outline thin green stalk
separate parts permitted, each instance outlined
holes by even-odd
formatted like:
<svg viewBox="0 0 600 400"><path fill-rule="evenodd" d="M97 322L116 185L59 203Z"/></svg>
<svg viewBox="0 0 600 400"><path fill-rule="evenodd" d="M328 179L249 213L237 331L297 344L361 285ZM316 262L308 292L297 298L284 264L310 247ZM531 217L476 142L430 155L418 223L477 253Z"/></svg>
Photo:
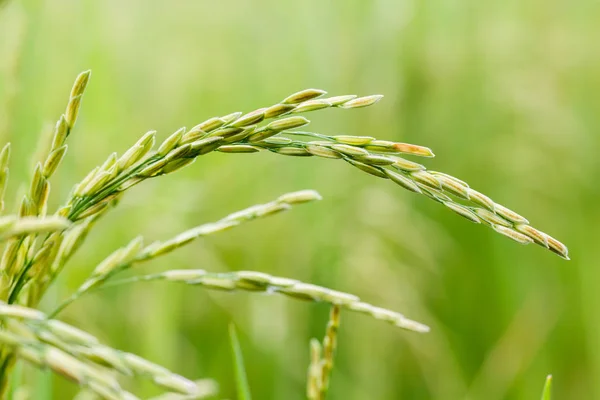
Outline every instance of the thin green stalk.
<svg viewBox="0 0 600 400"><path fill-rule="evenodd" d="M111 287L140 282L161 281L182 283L214 290L227 291L245 291L253 293L279 294L296 299L313 302L324 302L351 311L367 315L379 320L383 320L403 329L424 333L429 331L429 327L425 325L407 318L399 313L363 302L358 296L311 284L304 283L296 280L253 271L243 271L220 273L212 273L202 270L171 270L160 273L132 277L108 282L100 286L95 286L85 292L87 294L100 290ZM51 315L57 315L56 309ZM334 329L335 325L330 328Z"/></svg>
<svg viewBox="0 0 600 400"><path fill-rule="evenodd" d="M145 160L124 173L100 191L92 196L80 199L77 201L68 215L68 218L73 221L77 220L79 216L93 205L97 204L116 191L117 191L120 186L128 180L134 177L134 175L161 157L154 155Z"/></svg>
<svg viewBox="0 0 600 400"><path fill-rule="evenodd" d="M332 306L325 336L323 340L323 358L321 364L321 371L320 396L320 400L324 400L327 396L329 385L330 375L333 367L335 351L337 346L337 335L339 327L341 309L339 305Z"/></svg>
<svg viewBox="0 0 600 400"><path fill-rule="evenodd" d="M17 278L16 284L14 286L9 295L7 302L11 304L15 303L19 294L21 290L25 284L27 279L27 275L32 265L32 259L29 259L21 270Z"/></svg>
<svg viewBox="0 0 600 400"><path fill-rule="evenodd" d="M230 345L231 345L235 376L237 395L238 400L251 400L252 398L244 363L243 356L235 328L234 324L230 324L229 329Z"/></svg>
<svg viewBox="0 0 600 400"><path fill-rule="evenodd" d="M552 396L552 375L548 375L545 382L542 395L541 400L551 400Z"/></svg>

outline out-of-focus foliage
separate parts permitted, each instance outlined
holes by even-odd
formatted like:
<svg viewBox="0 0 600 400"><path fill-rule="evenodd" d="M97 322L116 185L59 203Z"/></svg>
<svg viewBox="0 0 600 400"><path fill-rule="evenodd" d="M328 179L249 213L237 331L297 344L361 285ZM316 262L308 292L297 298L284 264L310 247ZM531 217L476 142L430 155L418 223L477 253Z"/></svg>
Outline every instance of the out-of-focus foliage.
<svg viewBox="0 0 600 400"><path fill-rule="evenodd" d="M598 187L600 138L600 51L597 45L599 2L589 0L566 2L468 0L461 2L392 0L328 2L319 1L281 2L272 0L147 2L110 0L99 2L25 0L9 2L0 9L0 140L13 142L12 183L32 173L32 147L62 112L73 76L91 67L94 75L62 169L54 176L52 205L64 201L71 186L113 151L124 151L150 128L165 136L184 125L190 127L209 117L268 105L301 88L318 87L334 93L386 94L378 107L345 114L333 109L314 117L311 129L332 134L349 133L431 146L437 156L426 165L462 178L497 201L529 217L530 222L569 245L572 261L566 262L536 247L523 247L447 212L440 206L330 160L273 157L266 154L207 156L176 176L161 178L132 190L117 209L103 220L43 304L46 310L75 289L101 259L139 234L158 240L252 204L266 201L284 192L312 187L325 197L321 202L202 241L142 269L146 272L177 268L200 268L216 271L248 269L292 277L357 294L367 301L398 310L433 327L428 335L411 334L363 317L345 313L339 334L336 364L331 377L330 399L539 399L539 382L548 372L560 378L553 391L556 398L600 398L600 300ZM117 347L140 354L187 376L219 380L224 398L235 396L234 373L227 336L228 322L236 322L253 396L258 399L303 399L310 337L322 337L329 307L255 294L208 293L193 287L143 282L137 286L120 286L82 299L62 316ZM52 386L58 399L73 394L74 387L56 377ZM50 387L47 376L40 377L39 388ZM134 388L151 396L150 386Z"/></svg>

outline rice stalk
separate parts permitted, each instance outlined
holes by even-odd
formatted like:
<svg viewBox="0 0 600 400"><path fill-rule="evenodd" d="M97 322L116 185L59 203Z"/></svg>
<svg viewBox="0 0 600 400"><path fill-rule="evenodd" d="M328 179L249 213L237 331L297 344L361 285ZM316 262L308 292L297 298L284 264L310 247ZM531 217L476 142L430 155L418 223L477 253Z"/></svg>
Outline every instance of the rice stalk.
<svg viewBox="0 0 600 400"><path fill-rule="evenodd" d="M409 191L423 195L437 202L471 222L489 226L495 231L521 244L535 243L568 260L568 249L564 244L547 234L531 226L527 219L470 187L467 183L448 174L427 170L425 166L405 159L396 154L406 154L431 158L433 154L429 148L401 143L382 141L370 137L332 136L303 131L285 131L281 134L308 136L321 140L304 142L281 136L277 136L250 144L254 153L263 150L282 155L309 157L313 156L343 160L366 173L384 179L388 179ZM251 152L247 142L229 144L225 149L225 153ZM239 148L244 150L235 151Z"/></svg>
<svg viewBox="0 0 600 400"><path fill-rule="evenodd" d="M367 315L373 318L387 322L397 327L416 332L425 333L429 331L429 327L425 325L407 318L400 313L363 302L358 296L288 278L273 276L265 273L252 271L243 271L220 273L211 273L201 269L191 270L172 270L159 273L132 277L105 283L102 288L139 282L157 281L178 282L214 290L256 292L267 294L280 294L293 298L312 302L325 303L340 307L347 310Z"/></svg>
<svg viewBox="0 0 600 400"><path fill-rule="evenodd" d="M329 381L331 372L333 368L334 356L337 344L337 334L339 327L341 310L339 305L333 305L331 309L329 320L327 325L326 332L323 342L323 357L321 363L320 399L323 400L326 398L329 387Z"/></svg>
<svg viewBox="0 0 600 400"><path fill-rule="evenodd" d="M184 128L179 129L162 142L156 151L152 152L155 132L149 132L145 135L116 161L114 154L101 166L89 173L75 188L73 196L61 211L62 215L72 220L76 220L90 213L93 208L101 205L115 194L126 190L149 178L174 172L192 163L199 156L211 152L228 143L247 139L252 142L262 140L286 130L298 128L311 122L304 117L289 115L326 108L343 108L347 109L365 107L374 104L381 99L380 95L361 97L351 95L319 100L319 107L315 106L315 98L322 96L326 92L315 89L308 89L289 96L281 102L272 106L259 109L246 114L234 113L219 117L213 117L197 125L187 132ZM261 127L256 126L260 122L279 117L284 117Z"/></svg>
<svg viewBox="0 0 600 400"><path fill-rule="evenodd" d="M46 347L63 353L88 367L87 371L71 371L69 377L75 376L82 379L83 375L88 376L92 368L96 374L111 376L116 372L125 376L148 377L158 386L171 391L176 391L185 395L192 396L202 391L194 382L174 373L163 367L131 353L123 352L101 344L96 337L58 320L48 319L45 314L37 310L21 306L0 303L0 318L11 335L20 337L19 343L27 341L37 346ZM111 378L109 387L118 388L115 384ZM81 384L81 379L75 381ZM102 379L109 379L102 375ZM105 386L110 382L106 381Z"/></svg>
<svg viewBox="0 0 600 400"><path fill-rule="evenodd" d="M66 216L75 220L116 193L123 191L149 178L173 172L192 163L196 157L214 151L229 153L250 153L265 150L281 155L309 157L313 156L341 159L371 175L390 180L406 189L423 195L442 204L452 211L475 223L482 223L491 227L497 232L522 244L537 243L568 260L568 250L563 244L546 234L530 226L528 220L470 187L464 181L440 172L428 171L424 166L397 156L403 154L433 158L433 153L428 147L380 140L372 137L343 135L332 136L310 132L292 130L311 122L304 118L296 116L284 117L261 127L255 125L265 119L301 111L310 111L331 107L325 104L338 104L330 106L342 107L357 99L349 100L339 104L325 99L317 103L312 99L294 106L284 101L276 106L278 110L288 110L280 114L268 112L269 108L256 110L243 116L212 118L186 132L180 129L164 141L157 152L144 159L136 157L123 165L134 166L129 170L121 171L110 162L89 174L78 186L76 196L65 210ZM299 141L281 136L283 134L312 137L319 140ZM149 149L138 143L132 149L144 148L144 152L127 151L139 156L148 154ZM382 97L376 96L363 104L370 105Z"/></svg>

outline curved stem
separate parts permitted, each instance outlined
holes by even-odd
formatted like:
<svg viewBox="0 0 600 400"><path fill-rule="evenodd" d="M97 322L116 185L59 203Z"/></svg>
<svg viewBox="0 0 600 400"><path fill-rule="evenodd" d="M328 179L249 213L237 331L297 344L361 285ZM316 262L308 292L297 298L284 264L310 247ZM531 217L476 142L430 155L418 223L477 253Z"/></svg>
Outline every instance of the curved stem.
<svg viewBox="0 0 600 400"><path fill-rule="evenodd" d="M313 132L305 131L284 131L280 133L287 134L301 136L306 136L313 137L330 141L334 141L333 140L330 136Z"/></svg>
<svg viewBox="0 0 600 400"><path fill-rule="evenodd" d="M116 190L117 190L120 185L124 183L145 167L155 161L160 157L154 154L130 170L123 173L120 178L116 178L111 184L93 196L83 198L75 204L74 208L69 214L68 218L75 222L78 216L92 205L97 203L105 198Z"/></svg>

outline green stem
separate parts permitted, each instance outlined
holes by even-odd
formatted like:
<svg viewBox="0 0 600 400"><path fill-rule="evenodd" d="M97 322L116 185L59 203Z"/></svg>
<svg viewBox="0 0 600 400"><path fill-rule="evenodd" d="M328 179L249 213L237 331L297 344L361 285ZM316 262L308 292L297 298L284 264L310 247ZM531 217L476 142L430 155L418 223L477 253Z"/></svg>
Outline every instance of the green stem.
<svg viewBox="0 0 600 400"><path fill-rule="evenodd" d="M52 312L48 314L48 318L54 318L61 312L76 300L85 295L89 294L108 288L132 283L154 281L163 279L164 275L160 273L138 276L116 280L111 282L105 283L109 278L125 268L119 268L119 269L108 275L97 279L94 283L83 290L78 290L65 300L56 308ZM225 274L216 273L215 276L221 276ZM99 283L104 283L103 286Z"/></svg>
<svg viewBox="0 0 600 400"><path fill-rule="evenodd" d="M152 163L160 159L159 155L154 154L143 162L127 171L124 172L109 185L93 196L83 198L77 202L69 214L68 218L73 221L77 220L77 217L83 212L88 209L90 205L96 204L117 190L119 186L135 176L141 170Z"/></svg>
<svg viewBox="0 0 600 400"><path fill-rule="evenodd" d="M76 300L84 295L84 294L92 292L99 287L98 285L113 275L111 274L99 277L98 277L93 280L87 285L83 289L81 288L74 293L60 304L58 307L49 314L48 313L48 318L53 318Z"/></svg>
<svg viewBox="0 0 600 400"><path fill-rule="evenodd" d="M284 131L280 133L301 136L307 136L326 140L331 141L336 141L330 136L313 132L305 131Z"/></svg>
<svg viewBox="0 0 600 400"><path fill-rule="evenodd" d="M0 399L4 399L9 389L9 383L10 371L14 365L16 360L13 354L6 351L6 348L3 348L2 360L2 364L0 366Z"/></svg>
<svg viewBox="0 0 600 400"><path fill-rule="evenodd" d="M17 281L14 287L11 291L8 300L8 304L13 304L16 300L21 290L25 286L27 274L32 265L32 260L28 260L26 264L18 276Z"/></svg>

